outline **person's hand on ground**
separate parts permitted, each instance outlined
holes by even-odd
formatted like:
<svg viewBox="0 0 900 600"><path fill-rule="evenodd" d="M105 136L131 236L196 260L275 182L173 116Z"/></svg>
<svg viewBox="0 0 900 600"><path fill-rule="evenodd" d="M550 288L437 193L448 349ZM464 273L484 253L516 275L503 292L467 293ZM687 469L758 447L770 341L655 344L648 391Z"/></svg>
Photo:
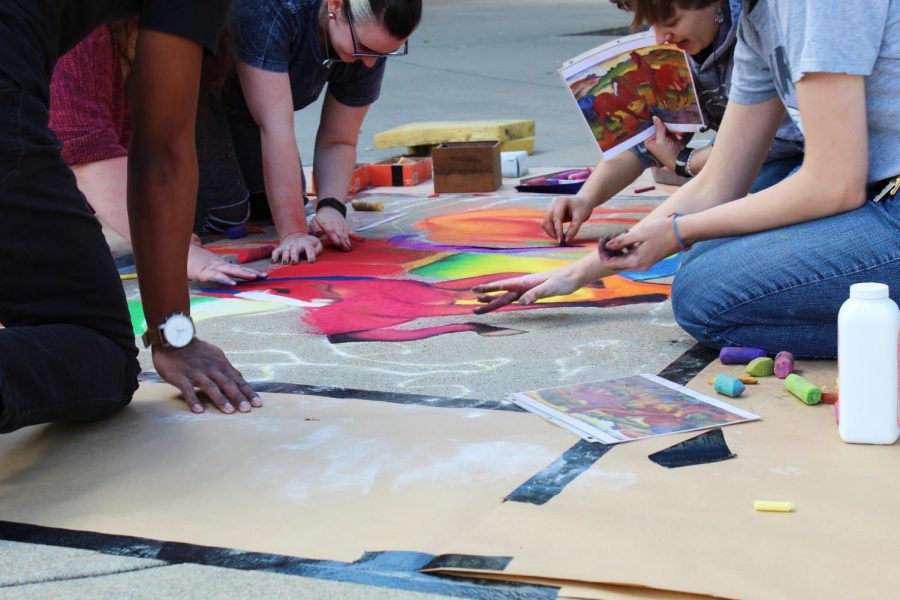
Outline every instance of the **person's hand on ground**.
<svg viewBox="0 0 900 600"><path fill-rule="evenodd" d="M210 399L223 413L248 412L254 407L262 407L262 400L232 365L222 351L218 347L195 338L188 346L179 349L154 346L152 350L153 364L160 376L166 381L179 389L191 411L195 413L204 413L204 408L198 397L198 389Z"/></svg>
<svg viewBox="0 0 900 600"><path fill-rule="evenodd" d="M582 224L590 218L594 205L591 199L577 195L572 196L561 196L554 199L544 217L542 227L546 234L561 244L570 242L575 239ZM564 227L564 223L570 223L567 231Z"/></svg>
<svg viewBox="0 0 900 600"><path fill-rule="evenodd" d="M203 248L199 245L193 244L193 239L188 251L187 271L188 280L205 283L216 283L231 286L236 284L236 279L251 281L265 278L267 274L257 270L226 262L221 256Z"/></svg>
<svg viewBox="0 0 900 600"><path fill-rule="evenodd" d="M337 248L346 251L352 250L351 237L352 233L348 223L338 210L329 206L325 206L318 209L313 220L314 227L326 237L326 241Z"/></svg>
<svg viewBox="0 0 900 600"><path fill-rule="evenodd" d="M314 235L318 236L323 242L327 242L328 238L319 225L315 220L310 222L310 232ZM367 239L362 235L351 230L349 233L350 242L363 242Z"/></svg>
<svg viewBox="0 0 900 600"><path fill-rule="evenodd" d="M681 247L676 239L670 218L662 218L642 225L638 228L624 232L608 240L601 240L599 252L602 265L612 271L635 270L643 271L648 269L658 262L680 251Z"/></svg>
<svg viewBox="0 0 900 600"><path fill-rule="evenodd" d="M656 116L652 117L655 128L655 135L650 137L644 142L646 147L667 170L675 172L675 162L678 154L683 148L685 144L680 140L680 135L669 132L660 118Z"/></svg>
<svg viewBox="0 0 900 600"><path fill-rule="evenodd" d="M315 258L320 254L323 248L321 241L316 236L301 232L297 232L284 236L281 240L279 244L272 253L272 262L286 264L295 264L299 262L301 256L306 256L307 262L311 263L315 262Z"/></svg>
<svg viewBox="0 0 900 600"><path fill-rule="evenodd" d="M525 305L531 304L540 299L555 296L564 296L572 293L580 287L575 277L561 268L557 270L511 278L476 286L472 288L477 300L484 304L474 309L475 314L483 314L500 308L518 300L518 304ZM492 292L503 292L499 294L492 294Z"/></svg>

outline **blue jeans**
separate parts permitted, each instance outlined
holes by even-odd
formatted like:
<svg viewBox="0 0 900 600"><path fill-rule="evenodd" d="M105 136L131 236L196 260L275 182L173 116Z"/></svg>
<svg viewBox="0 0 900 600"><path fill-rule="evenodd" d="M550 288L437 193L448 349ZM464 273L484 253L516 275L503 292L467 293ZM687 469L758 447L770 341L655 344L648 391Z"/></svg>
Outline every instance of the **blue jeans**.
<svg viewBox="0 0 900 600"><path fill-rule="evenodd" d="M803 157L797 156L779 159L775 159L764 163L751 188L750 193L756 193L774 185L778 183L790 175L800 167Z"/></svg>
<svg viewBox="0 0 900 600"><path fill-rule="evenodd" d="M43 422L59 420L94 420L107 416L129 403L137 386L138 364L134 336L121 282L99 224L76 185L74 176L60 154L61 145L49 128L47 100L11 81L0 78L0 322L7 327L0 330L0 433ZM39 68L44 55L35 55Z"/></svg>
<svg viewBox="0 0 900 600"><path fill-rule="evenodd" d="M704 345L716 348L733 345L762 348L772 353L787 349L798 356L832 358L837 354L837 317L840 306L849 296L850 284L871 281L889 284L892 298L900 303L900 199L899 195L876 203L870 201L860 208L840 215L748 235L697 243L685 254L673 284L672 299L676 320L689 333Z"/></svg>

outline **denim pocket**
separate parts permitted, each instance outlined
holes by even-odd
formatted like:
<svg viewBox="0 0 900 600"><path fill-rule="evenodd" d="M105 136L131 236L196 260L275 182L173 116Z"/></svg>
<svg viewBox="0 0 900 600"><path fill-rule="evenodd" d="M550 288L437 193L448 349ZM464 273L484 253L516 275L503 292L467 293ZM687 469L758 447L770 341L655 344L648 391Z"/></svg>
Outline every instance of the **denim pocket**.
<svg viewBox="0 0 900 600"><path fill-rule="evenodd" d="M0 81L0 191L14 177L19 173L23 150L23 145L20 134L21 120L21 112L23 93L21 89L5 86Z"/></svg>

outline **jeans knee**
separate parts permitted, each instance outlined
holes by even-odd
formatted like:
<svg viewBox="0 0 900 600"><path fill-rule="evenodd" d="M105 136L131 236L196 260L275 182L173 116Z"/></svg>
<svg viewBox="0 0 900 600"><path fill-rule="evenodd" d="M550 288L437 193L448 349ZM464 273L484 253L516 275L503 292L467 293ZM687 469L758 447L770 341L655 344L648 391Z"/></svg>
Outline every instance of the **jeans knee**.
<svg viewBox="0 0 900 600"><path fill-rule="evenodd" d="M717 329L708 294L708 286L698 274L696 269L684 265L679 270L673 283L671 299L675 319L680 327L702 344L715 347L721 346L722 342L716 334Z"/></svg>

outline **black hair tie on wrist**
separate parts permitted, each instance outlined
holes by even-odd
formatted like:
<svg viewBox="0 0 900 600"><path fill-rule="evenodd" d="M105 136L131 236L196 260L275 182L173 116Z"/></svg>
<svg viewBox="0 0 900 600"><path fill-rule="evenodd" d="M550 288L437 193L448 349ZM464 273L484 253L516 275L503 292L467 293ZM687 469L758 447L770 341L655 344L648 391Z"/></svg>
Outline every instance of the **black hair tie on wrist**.
<svg viewBox="0 0 900 600"><path fill-rule="evenodd" d="M327 206L335 209L346 219L347 209L345 204L337 199L332 197L326 197L318 200L316 207L317 212L322 208Z"/></svg>

